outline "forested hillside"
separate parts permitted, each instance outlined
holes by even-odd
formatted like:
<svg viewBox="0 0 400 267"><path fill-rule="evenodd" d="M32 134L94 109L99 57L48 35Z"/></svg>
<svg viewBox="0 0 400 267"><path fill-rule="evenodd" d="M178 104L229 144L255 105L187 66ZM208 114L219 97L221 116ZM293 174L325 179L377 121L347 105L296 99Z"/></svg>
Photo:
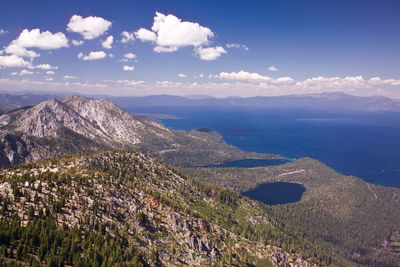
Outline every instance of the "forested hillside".
<svg viewBox="0 0 400 267"><path fill-rule="evenodd" d="M301 235L285 232L284 227L255 203L230 190L207 184L181 174L178 170L164 165L157 160L139 153L117 151L42 161L0 170L1 220L1 265L26 262L36 266L45 263L51 266L61 265L88 266L111 266L124 263L155 266L160 264L174 266L180 265L201 266L212 264L216 266L236 265L241 266L262 264L266 266L279 265L312 266L311 262L322 265L333 263L343 263L343 260Z"/></svg>
<svg viewBox="0 0 400 267"><path fill-rule="evenodd" d="M304 185L306 190L299 202L273 206L263 205L265 210L280 222L284 223L287 232L303 231L312 240L324 242L329 249L358 264L366 266L400 266L400 248L399 243L400 223L400 190L396 188L383 187L367 183L356 177L342 175L318 161L308 158L304 158L293 162L278 166L251 168L186 168L184 172L207 182L230 188L238 192L245 192L263 183L274 182L292 182Z"/></svg>

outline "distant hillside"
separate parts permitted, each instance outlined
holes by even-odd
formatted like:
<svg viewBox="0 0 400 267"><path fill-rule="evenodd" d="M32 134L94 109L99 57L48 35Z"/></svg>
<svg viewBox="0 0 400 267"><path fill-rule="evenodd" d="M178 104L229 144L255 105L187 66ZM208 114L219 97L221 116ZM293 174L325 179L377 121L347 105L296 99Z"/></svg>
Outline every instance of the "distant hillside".
<svg viewBox="0 0 400 267"><path fill-rule="evenodd" d="M51 99L40 103L34 106L23 107L6 113L0 116L0 166L4 166L70 154L99 151L111 149L134 149L148 153L176 166L201 165L229 160L252 157L271 157L271 155L263 154L247 153L235 147L226 144L216 132L192 131L173 131L153 121L135 118L112 102L104 99L94 99L77 96L67 96L61 99Z"/></svg>
<svg viewBox="0 0 400 267"><path fill-rule="evenodd" d="M0 108L4 110L11 110L19 107L31 105L35 105L39 103L50 99L56 97L58 97L58 95L49 94L45 94L23 93L15 94L7 93L0 93Z"/></svg>
<svg viewBox="0 0 400 267"><path fill-rule="evenodd" d="M189 178L151 158L140 153L119 151L41 161L6 169L0 169L0 251L0 265L16 263L37 266L44 264L48 266L70 265L77 266L277 266L317 266L310 261L323 265L342 261L331 253L299 236L286 232L253 202L232 191L203 183L195 179ZM278 244L287 246L287 251L280 248Z"/></svg>
<svg viewBox="0 0 400 267"><path fill-rule="evenodd" d="M210 96L192 97L185 97L169 95L158 95L138 97L134 96L114 97L116 96L90 96L94 98L105 98L114 102L118 105L124 108L135 107L158 106L244 106L265 107L298 108L321 109L325 109L372 110L387 110L400 111L400 100L379 96L362 97L349 95L344 93L337 92L335 93L305 94L301 95L293 95L265 97L261 96L253 97L238 97L216 98ZM0 109L10 109L27 105L34 105L54 97L54 95L26 93L24 94L0 94Z"/></svg>
<svg viewBox="0 0 400 267"><path fill-rule="evenodd" d="M176 96L161 95L141 97L109 97L115 102L123 107L148 106L237 106L271 107L288 108L293 108L326 109L373 110L391 110L400 111L400 100L396 100L381 96L362 97L354 96L342 93L323 93L319 94L291 95L284 96L262 97L255 97L243 98L239 97L217 98L210 97L206 98L194 99Z"/></svg>

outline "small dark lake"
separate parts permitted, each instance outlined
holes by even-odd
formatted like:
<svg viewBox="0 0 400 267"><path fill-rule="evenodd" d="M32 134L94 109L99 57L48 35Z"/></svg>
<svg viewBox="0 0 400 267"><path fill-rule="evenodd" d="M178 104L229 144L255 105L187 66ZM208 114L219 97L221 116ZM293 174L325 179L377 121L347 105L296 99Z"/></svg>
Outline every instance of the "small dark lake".
<svg viewBox="0 0 400 267"><path fill-rule="evenodd" d="M212 168L227 168L231 167L242 168L248 168L259 167L274 166L283 164L293 161L289 159L244 159L240 160L237 160L229 161L217 164L212 164L201 167Z"/></svg>
<svg viewBox="0 0 400 267"><path fill-rule="evenodd" d="M250 199L259 201L269 205L275 205L296 202L300 201L301 198L306 189L302 184L285 182L275 182L271 183L267 183L261 184L254 189L241 194L250 198Z"/></svg>

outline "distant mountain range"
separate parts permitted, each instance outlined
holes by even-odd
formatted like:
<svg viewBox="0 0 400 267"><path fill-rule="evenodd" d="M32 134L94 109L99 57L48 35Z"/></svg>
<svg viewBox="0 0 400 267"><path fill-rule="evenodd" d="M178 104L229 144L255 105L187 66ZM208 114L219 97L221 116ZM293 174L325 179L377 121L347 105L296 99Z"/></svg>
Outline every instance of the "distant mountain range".
<svg viewBox="0 0 400 267"><path fill-rule="evenodd" d="M216 98L208 96L193 96L185 97L169 95L158 95L138 97L90 96L94 98L103 98L111 100L123 108L153 106L244 106L267 107L296 108L325 109L371 110L387 110L400 111L400 100L388 98L383 96L374 96L364 97L354 96L338 92L334 93L309 94L265 97L261 96L244 98L238 97ZM0 109L10 109L27 105L37 104L45 100L55 97L54 95L25 93L23 94L0 94Z"/></svg>
<svg viewBox="0 0 400 267"><path fill-rule="evenodd" d="M162 95L139 97L109 97L116 103L123 107L140 106L228 106L244 106L267 107L294 108L329 109L371 110L400 110L400 100L396 100L381 96L362 97L354 96L342 93L323 93L321 94L295 95L282 96L262 97L263 96L244 98L239 97L217 98L188 98L176 96Z"/></svg>

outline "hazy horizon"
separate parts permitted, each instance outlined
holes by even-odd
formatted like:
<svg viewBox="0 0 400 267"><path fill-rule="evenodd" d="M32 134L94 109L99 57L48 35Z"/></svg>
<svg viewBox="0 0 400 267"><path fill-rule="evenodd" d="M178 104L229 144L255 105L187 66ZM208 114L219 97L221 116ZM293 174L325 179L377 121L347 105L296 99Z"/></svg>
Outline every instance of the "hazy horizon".
<svg viewBox="0 0 400 267"><path fill-rule="evenodd" d="M115 94L87 93L83 93L75 91L51 91L29 90L22 90L18 91L6 90L0 90L0 94L9 94L22 95L27 94L50 95L60 96L73 95L80 95L88 97L133 97L131 98L140 97L150 97L163 96L180 97L189 99L193 100L200 99L212 98L219 99L242 98L265 97L279 97L302 96L322 95L326 94L329 95L338 94L342 94L354 97L385 97L389 99L396 100L400 100L400 96L399 98L385 96L381 94L361 95L355 95L350 93L338 91L329 92L313 93L305 93L278 95L264 95L244 96L232 95L222 96L202 95L194 94L188 95L166 94L158 94L136 95L121 95Z"/></svg>

